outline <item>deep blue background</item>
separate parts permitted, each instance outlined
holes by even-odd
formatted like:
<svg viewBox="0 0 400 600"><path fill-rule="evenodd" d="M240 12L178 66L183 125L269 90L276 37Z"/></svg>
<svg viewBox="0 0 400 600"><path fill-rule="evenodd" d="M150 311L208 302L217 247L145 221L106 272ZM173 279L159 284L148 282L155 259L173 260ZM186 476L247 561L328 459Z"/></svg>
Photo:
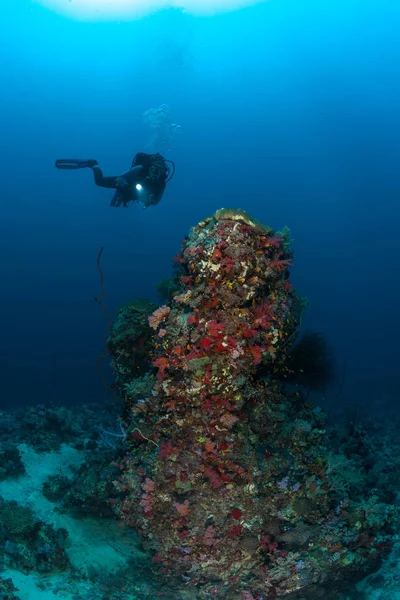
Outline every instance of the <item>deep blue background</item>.
<svg viewBox="0 0 400 600"><path fill-rule="evenodd" d="M189 227L221 206L238 206L275 228L290 225L296 255L293 281L311 301L306 326L323 331L333 346L339 366L347 360L347 378L341 401L372 405L396 404L398 396L399 331L400 67L399 53L400 10L392 0L279 0L214 18L193 18L171 10L131 23L80 23L67 20L25 0L3 0L0 23L0 165L1 189L0 248L0 400L2 406L53 401L75 403L98 400L104 396L96 369L96 357L104 351L105 319L93 297L100 292L96 260L100 246L104 246L103 262L110 313L132 296L156 296L154 284L170 273L171 261ZM57 156L97 157L107 174L115 174L129 166L133 154L143 148L150 134L142 119L143 111L167 103L183 130L170 155L178 170L160 205L145 212L135 205L126 210L109 208L112 192L94 187L90 171L60 172L53 167Z"/></svg>

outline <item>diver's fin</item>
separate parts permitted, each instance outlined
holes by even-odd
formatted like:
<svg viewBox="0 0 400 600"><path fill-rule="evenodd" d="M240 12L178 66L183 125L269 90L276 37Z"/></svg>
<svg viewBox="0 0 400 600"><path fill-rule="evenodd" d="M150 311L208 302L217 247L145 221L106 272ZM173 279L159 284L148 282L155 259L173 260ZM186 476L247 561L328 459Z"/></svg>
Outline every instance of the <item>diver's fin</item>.
<svg viewBox="0 0 400 600"><path fill-rule="evenodd" d="M56 159L55 164L56 168L69 170L85 168L89 167L90 168L98 165L97 160L93 159Z"/></svg>

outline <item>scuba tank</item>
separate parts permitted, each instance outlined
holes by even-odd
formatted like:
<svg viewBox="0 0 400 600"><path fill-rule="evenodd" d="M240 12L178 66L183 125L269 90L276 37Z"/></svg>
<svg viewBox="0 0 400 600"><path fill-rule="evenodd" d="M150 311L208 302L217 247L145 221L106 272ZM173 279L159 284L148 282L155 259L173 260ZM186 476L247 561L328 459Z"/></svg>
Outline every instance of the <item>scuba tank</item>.
<svg viewBox="0 0 400 600"><path fill-rule="evenodd" d="M143 166L145 170L144 178L154 184L162 185L170 181L175 172L175 166L173 162L165 159L160 153L151 154L141 153L136 154L132 162L132 167L137 166ZM173 168L169 167L169 163Z"/></svg>

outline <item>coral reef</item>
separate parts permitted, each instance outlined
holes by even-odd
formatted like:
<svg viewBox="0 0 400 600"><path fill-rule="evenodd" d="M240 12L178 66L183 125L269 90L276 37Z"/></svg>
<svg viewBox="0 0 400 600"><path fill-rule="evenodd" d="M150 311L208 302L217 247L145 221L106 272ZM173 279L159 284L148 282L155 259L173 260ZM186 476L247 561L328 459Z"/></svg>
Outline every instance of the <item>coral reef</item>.
<svg viewBox="0 0 400 600"><path fill-rule="evenodd" d="M39 405L20 408L9 414L6 420L4 412L0 411L0 481L24 474L24 468L21 460L19 443L23 442L39 453L51 451L58 451L65 443L79 450L96 443L97 434L94 430L100 421L107 427L115 423L116 415L115 407L106 407L93 404L81 406L79 412L63 406L55 407ZM88 438L88 431L92 433L93 443Z"/></svg>
<svg viewBox="0 0 400 600"><path fill-rule="evenodd" d="M126 385L130 386L134 378L142 376L151 369L151 363L149 356L153 349L152 331L148 322L149 316L157 309L156 305L144 299L133 298L130 302L119 309L117 317L107 344L107 349L114 359L114 370L119 387Z"/></svg>
<svg viewBox="0 0 400 600"><path fill-rule="evenodd" d="M66 570L70 564L65 551L65 543L68 533L62 528L57 529L36 518L32 510L13 501L7 502L0 498L0 562L10 568L18 569L24 572L36 571L47 574L52 572Z"/></svg>
<svg viewBox="0 0 400 600"><path fill-rule="evenodd" d="M1 600L18 600L18 597L12 592L18 591L16 587L14 585L11 579L5 579L1 577L0 578L0 596Z"/></svg>
<svg viewBox="0 0 400 600"><path fill-rule="evenodd" d="M25 469L21 459L20 453L16 445L7 441L2 444L0 442L0 481L6 479L10 477L14 477L25 473Z"/></svg>
<svg viewBox="0 0 400 600"><path fill-rule="evenodd" d="M121 347L116 337L123 335L120 322L111 332L109 347L121 392L130 410L125 410L127 454L120 464L112 501L119 518L142 535L144 547L152 553L152 562L160 578L176 589L191 590L191 598L229 598L233 600L265 600L278 597L317 598L325 588L325 597L333 597L368 569L374 569L380 556L389 546L396 510L372 494L369 498L349 499L345 482L342 490L335 490L336 477L330 477L324 413L306 401L300 392L289 392L281 382L290 372L289 350L297 335L305 305L288 280L292 259L288 230L278 233L251 218L245 211L222 209L192 229L175 261L174 295L170 301L147 316L154 338L147 341L153 370L130 381L126 365L135 360L135 345ZM129 384L136 390L142 377L155 384L144 396L128 394Z"/></svg>

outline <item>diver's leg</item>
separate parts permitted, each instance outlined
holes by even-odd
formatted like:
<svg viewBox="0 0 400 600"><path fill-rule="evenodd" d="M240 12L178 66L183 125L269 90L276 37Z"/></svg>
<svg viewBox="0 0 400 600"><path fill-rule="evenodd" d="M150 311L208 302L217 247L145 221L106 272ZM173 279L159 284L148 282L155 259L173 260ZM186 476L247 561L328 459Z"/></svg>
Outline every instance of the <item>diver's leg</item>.
<svg viewBox="0 0 400 600"><path fill-rule="evenodd" d="M98 166L94 166L92 169L94 176L95 184L101 187L112 189L117 189L117 177L114 176L108 177L103 176L102 170Z"/></svg>

